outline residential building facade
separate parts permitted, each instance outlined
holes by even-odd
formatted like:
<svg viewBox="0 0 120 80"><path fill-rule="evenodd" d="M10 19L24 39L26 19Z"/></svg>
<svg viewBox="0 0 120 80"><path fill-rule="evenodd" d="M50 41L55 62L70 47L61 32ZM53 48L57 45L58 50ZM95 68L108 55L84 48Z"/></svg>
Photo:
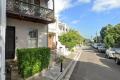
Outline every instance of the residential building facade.
<svg viewBox="0 0 120 80"><path fill-rule="evenodd" d="M62 22L58 19L56 19L56 22L51 24L49 24L48 31L48 47L52 48L50 49L56 50L57 54L58 53L60 52L60 48L62 48L62 52L65 54L68 54L64 52L67 50L66 49L64 45L61 44L59 40L59 36L60 36L64 33L68 32L69 30L69 26L66 24Z"/></svg>
<svg viewBox="0 0 120 80"><path fill-rule="evenodd" d="M54 15L54 0L0 0L0 80L5 80L5 76L7 73L5 75L5 61L14 60L16 59L16 49L23 48L33 48L44 47L48 47L48 24L55 22ZM52 8L49 8L50 3L52 3Z"/></svg>
<svg viewBox="0 0 120 80"><path fill-rule="evenodd" d="M16 54L16 49L21 48L31 48L44 47L48 47L48 24L53 23L55 21L54 18L54 5L53 5L53 9L49 9L48 7L49 3L50 0L7 0L6 5L7 3L6 9L7 13L7 17L6 22L7 20L6 35L6 46L5 51L6 51L5 55L6 59L14 59ZM54 1L51 2L53 2L52 4L54 4Z"/></svg>
<svg viewBox="0 0 120 80"><path fill-rule="evenodd" d="M5 80L5 75L7 76L7 73L5 74L5 61L14 60L16 59L16 49L25 48L33 48L44 47L48 47L48 24L55 22L54 13L54 0L0 0L0 80ZM52 8L49 8L49 4L50 6L52 3ZM7 78L6 80L8 80Z"/></svg>

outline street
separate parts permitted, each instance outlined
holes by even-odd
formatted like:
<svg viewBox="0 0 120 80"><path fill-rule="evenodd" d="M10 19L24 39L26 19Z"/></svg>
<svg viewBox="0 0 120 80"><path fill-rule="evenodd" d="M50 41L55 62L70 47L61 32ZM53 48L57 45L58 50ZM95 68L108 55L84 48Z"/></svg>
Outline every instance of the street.
<svg viewBox="0 0 120 80"><path fill-rule="evenodd" d="M120 65L116 65L114 60L110 59L108 59L104 58L104 54L98 52L94 49L90 47L86 47L88 48L84 48L82 53L80 57L78 62L77 63L73 72L70 78L70 80L120 80Z"/></svg>

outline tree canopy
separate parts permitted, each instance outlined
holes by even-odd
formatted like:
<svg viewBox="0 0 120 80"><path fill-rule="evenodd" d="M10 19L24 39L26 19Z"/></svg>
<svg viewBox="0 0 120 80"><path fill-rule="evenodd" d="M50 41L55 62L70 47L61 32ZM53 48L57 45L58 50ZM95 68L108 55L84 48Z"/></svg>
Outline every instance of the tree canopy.
<svg viewBox="0 0 120 80"><path fill-rule="evenodd" d="M109 25L106 26L101 29L100 33L103 41L106 45L108 47L120 47L120 41L119 43L120 39L120 24L114 25L114 26L109 24Z"/></svg>
<svg viewBox="0 0 120 80"><path fill-rule="evenodd" d="M101 41L101 36L95 36L93 39L95 43L100 43Z"/></svg>
<svg viewBox="0 0 120 80"><path fill-rule="evenodd" d="M81 44L84 40L84 39L80 34L79 32L72 29L73 30L71 30L68 32L64 34L59 37L59 41L68 48L71 49L78 44Z"/></svg>
<svg viewBox="0 0 120 80"><path fill-rule="evenodd" d="M106 35L106 31L111 28L113 27L111 26L113 25L109 24L108 25L102 28L100 32L101 37L104 41L104 39Z"/></svg>

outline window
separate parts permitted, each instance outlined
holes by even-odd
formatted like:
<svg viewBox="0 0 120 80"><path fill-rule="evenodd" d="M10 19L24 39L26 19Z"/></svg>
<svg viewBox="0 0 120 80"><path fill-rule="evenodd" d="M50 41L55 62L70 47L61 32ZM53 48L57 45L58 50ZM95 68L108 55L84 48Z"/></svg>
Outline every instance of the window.
<svg viewBox="0 0 120 80"><path fill-rule="evenodd" d="M29 35L28 46L30 48L34 48L38 47L38 30L36 29L32 29L29 31Z"/></svg>
<svg viewBox="0 0 120 80"><path fill-rule="evenodd" d="M38 34L38 31L36 30L30 30L29 33L30 38L37 38Z"/></svg>

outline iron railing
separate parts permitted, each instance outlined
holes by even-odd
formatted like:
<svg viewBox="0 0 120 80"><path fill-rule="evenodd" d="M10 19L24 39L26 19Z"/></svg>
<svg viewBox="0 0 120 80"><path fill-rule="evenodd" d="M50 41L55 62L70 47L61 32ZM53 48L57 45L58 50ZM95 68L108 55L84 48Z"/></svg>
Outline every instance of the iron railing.
<svg viewBox="0 0 120 80"><path fill-rule="evenodd" d="M31 17L38 18L36 19L41 19L45 20L50 21L54 20L54 11L51 9L47 9L49 8L42 7L39 5L29 3L19 0L7 0L7 12L14 13L20 15L25 15Z"/></svg>

